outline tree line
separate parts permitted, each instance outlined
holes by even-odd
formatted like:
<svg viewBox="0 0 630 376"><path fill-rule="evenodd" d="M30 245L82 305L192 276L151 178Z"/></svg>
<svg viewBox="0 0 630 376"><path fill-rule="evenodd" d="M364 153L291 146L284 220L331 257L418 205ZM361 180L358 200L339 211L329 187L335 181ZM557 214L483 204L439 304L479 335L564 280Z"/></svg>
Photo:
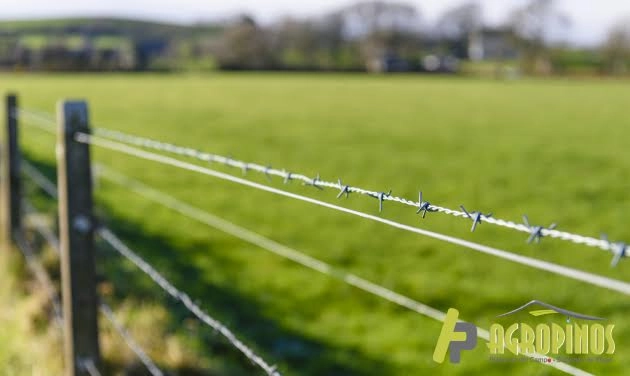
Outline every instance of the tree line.
<svg viewBox="0 0 630 376"><path fill-rule="evenodd" d="M56 42L37 49L18 43L2 43L2 27L0 23L0 66L18 65L33 69L72 70L156 70L212 69L237 70L373 71L387 72L406 71L456 72L461 61L486 61L498 64L510 64L525 73L543 74L582 71L590 73L627 73L630 66L630 22L621 21L610 28L606 40L597 48L576 48L553 36L570 30L571 20L559 10L554 0L530 0L512 11L499 26L484 25L483 8L476 2L463 3L446 11L434 22L428 22L423 16L421 10L408 3L395 1L369 0L355 3L318 16L302 18L284 17L270 23L260 23L253 16L241 15L226 21L192 26L162 27L130 24L128 20L121 28L119 22L101 30L89 23L65 29L62 33L79 35L87 41L77 50ZM94 48L93 37L103 34L126 38L126 42L103 49Z"/></svg>

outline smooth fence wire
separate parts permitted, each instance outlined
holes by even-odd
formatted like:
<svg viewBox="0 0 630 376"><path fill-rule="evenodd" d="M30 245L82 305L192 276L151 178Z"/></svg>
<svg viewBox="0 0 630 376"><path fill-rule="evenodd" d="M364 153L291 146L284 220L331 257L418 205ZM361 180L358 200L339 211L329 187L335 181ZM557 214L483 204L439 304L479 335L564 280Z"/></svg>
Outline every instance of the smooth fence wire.
<svg viewBox="0 0 630 376"><path fill-rule="evenodd" d="M612 279L545 261L524 256L446 235L403 224L376 216L336 205L254 182L221 172L185 162L166 156L149 152L95 136L80 133L76 135L78 141L117 151L140 158L203 174L272 193L317 205L382 223L400 229L433 238L517 263L553 273L625 294L630 296L630 283Z"/></svg>
<svg viewBox="0 0 630 376"><path fill-rule="evenodd" d="M163 376L162 372L147 354L134 339L124 326L117 320L111 308L105 303L101 302L99 307L101 312L115 330L121 337L127 345L135 354L145 366L152 376Z"/></svg>
<svg viewBox="0 0 630 376"><path fill-rule="evenodd" d="M306 185L319 189L330 188L338 191L338 197L347 196L351 194L357 194L374 198L378 200L380 210L382 211L384 202L395 202L412 207L424 216L429 212L435 212L471 220L473 232L479 223L486 223L530 234L528 241L538 241L543 237L549 237L597 248L614 253L613 266L622 258L629 257L626 244L622 242L612 242L605 238L599 239L563 231L556 230L554 225L547 228L542 226L532 225L524 218L524 223L519 223L494 217L489 214L484 214L480 211L467 211L462 205L460 210L455 210L433 204L424 200L420 191L418 201L395 196L391 192L369 190L344 184L341 179L336 182L322 180L319 176L311 177L284 169L280 170L267 165L242 161L225 156L205 152L195 149L104 128L95 128L91 131L98 136L123 143L181 156L189 157L207 163L215 163L240 169L244 174L251 171L263 174L269 178L273 176L279 177L286 183L293 181L299 181ZM38 123L39 127L47 127L47 131L54 131L54 118L37 111L20 109L20 115L24 114Z"/></svg>
<svg viewBox="0 0 630 376"><path fill-rule="evenodd" d="M30 109L22 108L17 108L17 116L13 115L14 118L16 118L27 121L26 125L31 125L36 127L46 132L51 134L56 135L56 124L54 116L45 112Z"/></svg>
<svg viewBox="0 0 630 376"><path fill-rule="evenodd" d="M113 232L106 228L102 227L97 232L100 237L104 240L116 251L121 255L130 261L146 274L157 284L170 295L175 299L179 301L192 313L201 321L212 328L219 333L244 355L248 359L269 375L276 376L280 375L275 366L270 365L250 348L237 338L235 334L220 322L210 316L196 304L192 300L187 294L179 290L165 278L155 269L124 244Z"/></svg>
<svg viewBox="0 0 630 376"><path fill-rule="evenodd" d="M363 291L407 309L440 322L444 321L446 313L382 286L369 281L358 276L338 269L327 263L232 223L179 201L173 197L135 181L107 168L101 167L100 170L105 178L127 188L160 205L165 206L187 217L212 227L305 267L338 280ZM588 373L554 359L552 363L542 363L549 365L569 374L578 375L587 375ZM489 342L490 334L486 329L477 327L477 337ZM535 353L522 355L535 359L544 357L543 355ZM127 248L131 256L134 252Z"/></svg>
<svg viewBox="0 0 630 376"><path fill-rule="evenodd" d="M40 188L53 199L58 199L58 194L57 189L55 184L36 168L23 158L21 161L21 169L24 174L28 177Z"/></svg>

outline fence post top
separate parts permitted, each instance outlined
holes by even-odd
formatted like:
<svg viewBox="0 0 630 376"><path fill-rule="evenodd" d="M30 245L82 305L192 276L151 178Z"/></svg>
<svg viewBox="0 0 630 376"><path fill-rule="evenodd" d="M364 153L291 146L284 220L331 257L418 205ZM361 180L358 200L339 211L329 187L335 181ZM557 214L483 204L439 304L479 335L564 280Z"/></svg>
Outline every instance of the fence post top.
<svg viewBox="0 0 630 376"><path fill-rule="evenodd" d="M87 101L83 100L59 100L57 105L59 116L61 116L60 123L67 131L78 130L86 130L89 128L88 119L88 108Z"/></svg>

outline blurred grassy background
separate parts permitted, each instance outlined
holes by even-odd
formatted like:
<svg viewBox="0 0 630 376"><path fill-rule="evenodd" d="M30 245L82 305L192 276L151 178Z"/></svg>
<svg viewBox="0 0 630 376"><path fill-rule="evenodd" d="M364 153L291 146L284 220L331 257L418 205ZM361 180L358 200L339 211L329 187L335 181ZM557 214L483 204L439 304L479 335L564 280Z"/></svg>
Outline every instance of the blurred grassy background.
<svg viewBox="0 0 630 376"><path fill-rule="evenodd" d="M626 145L630 130L628 82L602 81L525 80L516 82L407 76L230 74L154 76L102 75L0 75L0 91L16 90L23 106L52 112L59 98L87 98L94 124L304 173L376 190L393 189L394 193L414 200L422 189L426 199L440 205L495 212L495 216L517 221L526 213L534 224L558 222L561 229L598 237L603 230L613 239L627 239L627 193L630 183L630 154ZM356 374L555 374L550 368L535 364L490 364L483 346L464 354L461 365L435 365L431 358L441 325L281 259L262 250L177 215L119 187L101 181L97 190L99 212L136 250L204 306L289 375ZM321 208L95 148L94 159L212 213L444 311L453 306L460 310L461 318L487 328L495 316L535 299L581 313L606 317L616 324L617 353L612 363L579 365L592 372L621 375L630 365L625 350L630 343L630 326L625 319L629 305L625 296ZM252 369L213 333L195 323L186 312L157 292L141 273L103 249L98 266L109 280L106 297L127 309L158 314L139 314L130 322L140 325L152 316L161 331L140 339L160 361L188 374L247 374ZM474 235L469 233L470 221L433 214L423 220L410 209L386 203L383 217L624 280L630 270L627 262L612 270L608 253L547 238L538 246L525 245L526 235L482 224ZM54 138L25 126L21 141L27 157L54 178ZM376 200L351 196L343 205L377 214ZM336 200L334 192L322 192L294 184L286 189L330 201ZM170 336L188 356L169 361L170 353L162 339ZM51 210L50 205L40 200L37 206Z"/></svg>

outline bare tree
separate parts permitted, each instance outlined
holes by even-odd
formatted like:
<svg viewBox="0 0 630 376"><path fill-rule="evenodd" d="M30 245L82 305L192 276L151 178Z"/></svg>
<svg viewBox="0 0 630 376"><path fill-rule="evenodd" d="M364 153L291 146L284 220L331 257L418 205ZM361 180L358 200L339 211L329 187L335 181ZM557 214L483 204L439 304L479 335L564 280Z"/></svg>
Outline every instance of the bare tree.
<svg viewBox="0 0 630 376"><path fill-rule="evenodd" d="M570 21L568 17L556 9L554 0L530 0L526 5L521 8L515 10L510 17L510 24L513 29L516 41L522 54L522 61L526 71L535 72L547 72L551 70L548 55L548 39L551 29L555 27L565 27L569 25Z"/></svg>
<svg viewBox="0 0 630 376"><path fill-rule="evenodd" d="M437 28L441 37L449 39L463 39L468 37L471 33L476 32L482 28L482 8L477 2L470 2L455 7L445 12L440 18L437 25Z"/></svg>
<svg viewBox="0 0 630 376"><path fill-rule="evenodd" d="M609 30L607 38L602 50L602 54L604 58L605 67L608 72L615 74L622 74L627 73L630 61L630 19L626 19L616 24Z"/></svg>
<svg viewBox="0 0 630 376"><path fill-rule="evenodd" d="M265 30L258 25L252 17L246 16L241 16L238 20L228 27L227 27L222 36L219 45L215 54L217 61L221 67L231 69L266 69L273 65L272 57L269 46L269 39Z"/></svg>
<svg viewBox="0 0 630 376"><path fill-rule="evenodd" d="M360 49L364 59L369 60L388 54L405 55L418 48L418 36L420 28L420 15L415 7L406 3L377 1L365 1L354 4L340 11L345 24L345 31L349 38L360 41Z"/></svg>
<svg viewBox="0 0 630 376"><path fill-rule="evenodd" d="M386 32L402 32L407 33L418 29L420 25L419 20L419 13L414 6L406 3L379 1L363 1L350 6L342 10L342 14L352 33L360 36Z"/></svg>

